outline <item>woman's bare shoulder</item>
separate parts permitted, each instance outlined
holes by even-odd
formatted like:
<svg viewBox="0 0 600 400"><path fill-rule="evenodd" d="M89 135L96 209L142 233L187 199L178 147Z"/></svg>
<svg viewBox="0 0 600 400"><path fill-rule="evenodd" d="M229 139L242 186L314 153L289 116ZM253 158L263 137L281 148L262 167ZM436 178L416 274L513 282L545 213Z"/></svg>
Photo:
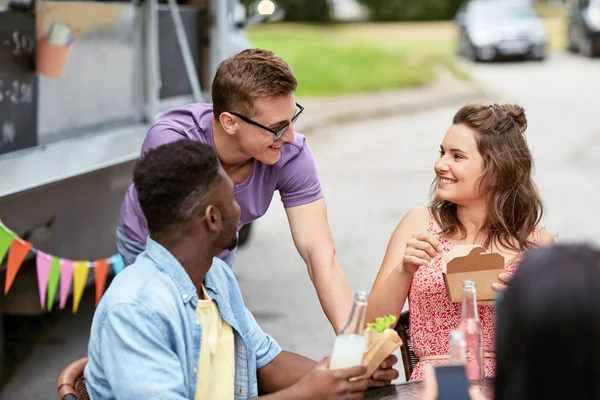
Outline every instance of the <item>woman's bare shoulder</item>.
<svg viewBox="0 0 600 400"><path fill-rule="evenodd" d="M404 218L410 219L412 221L429 222L430 216L430 211L429 207L423 206L419 206L411 209L406 213Z"/></svg>
<svg viewBox="0 0 600 400"><path fill-rule="evenodd" d="M425 232L428 228L430 215L428 207L420 206L411 209L405 213L395 229L391 239L392 242L406 241L414 234L421 232Z"/></svg>
<svg viewBox="0 0 600 400"><path fill-rule="evenodd" d="M542 227L538 227L536 228L537 232L537 244L540 246L552 246L556 244L555 238L556 237L552 234L546 229Z"/></svg>
<svg viewBox="0 0 600 400"><path fill-rule="evenodd" d="M406 213L400 222L398 227L401 227L412 231L415 233L422 231L428 227L430 218L430 212L428 207L424 206L420 206L411 209Z"/></svg>

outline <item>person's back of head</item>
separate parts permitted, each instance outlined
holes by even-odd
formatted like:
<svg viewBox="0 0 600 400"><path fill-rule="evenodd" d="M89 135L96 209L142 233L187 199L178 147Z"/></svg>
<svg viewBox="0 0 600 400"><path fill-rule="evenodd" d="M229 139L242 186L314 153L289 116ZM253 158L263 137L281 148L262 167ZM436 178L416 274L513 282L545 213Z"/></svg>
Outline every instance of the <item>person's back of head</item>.
<svg viewBox="0 0 600 400"><path fill-rule="evenodd" d="M534 249L528 252L508 287L498 316L496 342L497 362L495 400L576 399L600 399L600 341L600 250L584 245L560 245L555 247Z"/></svg>
<svg viewBox="0 0 600 400"><path fill-rule="evenodd" d="M146 218L150 233L153 238L171 232L187 221L196 207L207 193L219 183L219 164L214 150L208 146L197 141L181 140L150 150L137 164L134 170L133 179L139 202Z"/></svg>

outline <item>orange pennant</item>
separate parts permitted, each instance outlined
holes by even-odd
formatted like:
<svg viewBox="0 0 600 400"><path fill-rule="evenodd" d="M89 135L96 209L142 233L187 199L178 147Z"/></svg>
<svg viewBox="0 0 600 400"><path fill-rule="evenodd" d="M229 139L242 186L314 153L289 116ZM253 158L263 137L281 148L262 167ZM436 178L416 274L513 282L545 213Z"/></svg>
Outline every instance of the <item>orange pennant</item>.
<svg viewBox="0 0 600 400"><path fill-rule="evenodd" d="M25 258L32 247L32 244L18 237L15 237L11 244L8 255L7 270L6 274L5 289L5 294L7 294L10 288L13 283L17 273L21 266Z"/></svg>
<svg viewBox="0 0 600 400"><path fill-rule="evenodd" d="M94 262L94 272L96 292L96 306L97 306L104 292L108 270L109 259L101 259L103 260L98 260Z"/></svg>

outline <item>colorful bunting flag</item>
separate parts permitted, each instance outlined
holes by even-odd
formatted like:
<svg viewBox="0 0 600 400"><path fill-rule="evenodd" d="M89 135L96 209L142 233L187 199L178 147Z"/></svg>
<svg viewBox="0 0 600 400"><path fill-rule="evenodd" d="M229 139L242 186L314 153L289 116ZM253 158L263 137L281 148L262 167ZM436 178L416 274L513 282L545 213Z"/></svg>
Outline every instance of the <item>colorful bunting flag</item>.
<svg viewBox="0 0 600 400"><path fill-rule="evenodd" d="M25 258L29 252L32 247L32 244L18 237L15 237L10 247L8 255L8 261L7 265L5 285L5 289L4 293L7 294L15 278L17 273L21 266Z"/></svg>
<svg viewBox="0 0 600 400"><path fill-rule="evenodd" d="M52 256L46 254L39 250L38 250L36 258L37 274L41 308L44 309L45 305L49 273L51 268Z"/></svg>
<svg viewBox="0 0 600 400"><path fill-rule="evenodd" d="M97 260L94 265L94 272L96 292L96 306L97 306L104 292L108 269L108 259L101 260Z"/></svg>
<svg viewBox="0 0 600 400"><path fill-rule="evenodd" d="M11 231L3 224L0 219L0 262L1 264L6 254L9 249L12 242L16 235L15 233Z"/></svg>
<svg viewBox="0 0 600 400"><path fill-rule="evenodd" d="M97 306L105 290L109 264L111 265L115 275L119 274L125 267L122 257L118 253L109 258L92 261L73 261L53 256L33 247L32 244L19 237L0 221L0 264L8 252L8 257L5 287L5 295L9 291L29 251L36 253L36 266L40 304L42 309L52 310L57 291L60 283L59 304L60 309L64 309L72 285L73 289L73 313L77 313L88 278L90 268L94 267L94 272L96 295L96 306Z"/></svg>
<svg viewBox="0 0 600 400"><path fill-rule="evenodd" d="M72 282L74 261L62 259L61 262L60 288L60 293L59 308L64 309Z"/></svg>
<svg viewBox="0 0 600 400"><path fill-rule="evenodd" d="M111 257L111 262L115 275L119 274L125 267L124 262L121 255L120 254L116 254Z"/></svg>
<svg viewBox="0 0 600 400"><path fill-rule="evenodd" d="M77 312L85 287L87 281L89 270L89 261L77 261L74 263L73 278L73 286L74 290L73 297L73 313Z"/></svg>
<svg viewBox="0 0 600 400"><path fill-rule="evenodd" d="M47 311L51 311L53 307L55 295L57 290L60 276L60 272L61 267L59 258L53 256L52 259L49 276L48 282L47 301Z"/></svg>

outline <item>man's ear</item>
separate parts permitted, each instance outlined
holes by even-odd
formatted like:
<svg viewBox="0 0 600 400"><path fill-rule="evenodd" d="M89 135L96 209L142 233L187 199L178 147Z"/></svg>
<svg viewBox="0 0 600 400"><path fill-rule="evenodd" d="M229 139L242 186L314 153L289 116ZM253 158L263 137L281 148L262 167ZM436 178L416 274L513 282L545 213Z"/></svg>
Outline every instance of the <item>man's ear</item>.
<svg viewBox="0 0 600 400"><path fill-rule="evenodd" d="M205 215L204 215L208 230L211 232L220 232L222 225L222 216L220 210L216 207L212 205L208 205L205 210Z"/></svg>
<svg viewBox="0 0 600 400"><path fill-rule="evenodd" d="M224 130L230 135L234 135L238 130L238 122L236 118L231 114L228 112L222 112L219 117L219 121Z"/></svg>

